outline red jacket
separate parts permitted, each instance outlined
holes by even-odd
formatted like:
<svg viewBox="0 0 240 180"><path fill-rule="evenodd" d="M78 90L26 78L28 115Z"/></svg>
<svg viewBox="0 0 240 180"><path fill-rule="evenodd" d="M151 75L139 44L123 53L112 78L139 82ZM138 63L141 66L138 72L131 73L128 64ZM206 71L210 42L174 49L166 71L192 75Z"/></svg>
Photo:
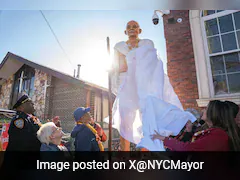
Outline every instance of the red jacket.
<svg viewBox="0 0 240 180"><path fill-rule="evenodd" d="M98 134L101 138L101 141L104 142L107 140L107 137L101 126L97 123L96 122L94 127ZM102 129L103 133L101 137L100 135L100 132Z"/></svg>
<svg viewBox="0 0 240 180"><path fill-rule="evenodd" d="M171 150L174 151L229 151L229 138L227 133L223 130L219 128L211 128L204 131L200 131L200 132L194 134L192 141L193 142L181 142L176 139L170 138L165 138L164 142L164 146L165 146Z"/></svg>

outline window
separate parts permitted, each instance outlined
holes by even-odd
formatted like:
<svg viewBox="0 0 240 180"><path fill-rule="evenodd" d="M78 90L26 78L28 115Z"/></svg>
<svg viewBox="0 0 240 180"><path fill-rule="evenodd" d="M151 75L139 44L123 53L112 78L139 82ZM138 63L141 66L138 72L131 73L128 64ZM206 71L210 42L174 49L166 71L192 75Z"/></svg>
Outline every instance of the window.
<svg viewBox="0 0 240 180"><path fill-rule="evenodd" d="M203 10L202 12L202 16L206 16L217 13L222 11L224 10Z"/></svg>
<svg viewBox="0 0 240 180"><path fill-rule="evenodd" d="M11 105L13 106L16 102L20 93L24 92L27 93L31 98L33 95L34 89L34 85L35 71L34 69L26 65L23 65L17 72L15 75L15 79L14 81L12 101Z"/></svg>
<svg viewBox="0 0 240 180"><path fill-rule="evenodd" d="M240 30L240 11L233 11L225 10L227 11L219 10L205 10L201 13L203 36L205 43L205 49L207 57L207 61L209 61L209 73L212 78L211 82L212 92L216 97L219 96L240 93Z"/></svg>

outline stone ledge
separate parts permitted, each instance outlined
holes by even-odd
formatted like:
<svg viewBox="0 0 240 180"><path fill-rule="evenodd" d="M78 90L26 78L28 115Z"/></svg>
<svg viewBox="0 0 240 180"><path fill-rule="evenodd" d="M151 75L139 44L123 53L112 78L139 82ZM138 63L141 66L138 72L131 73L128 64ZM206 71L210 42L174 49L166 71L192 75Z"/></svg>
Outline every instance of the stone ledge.
<svg viewBox="0 0 240 180"><path fill-rule="evenodd" d="M220 100L225 101L225 100L234 102L235 103L239 105L240 105L240 95L236 96L230 96L220 97L210 98L198 99L196 100L199 107L206 107L208 105L209 101L214 100Z"/></svg>

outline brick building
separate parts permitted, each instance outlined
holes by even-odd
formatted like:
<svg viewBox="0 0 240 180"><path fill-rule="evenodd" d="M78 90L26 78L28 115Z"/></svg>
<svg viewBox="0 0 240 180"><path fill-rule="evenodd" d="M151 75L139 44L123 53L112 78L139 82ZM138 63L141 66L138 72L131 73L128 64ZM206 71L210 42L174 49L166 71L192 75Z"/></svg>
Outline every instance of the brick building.
<svg viewBox="0 0 240 180"><path fill-rule="evenodd" d="M70 132L74 126L73 111L80 106L86 106L91 107L91 113L96 120L100 122L106 117L108 116L108 90L102 87L96 85L68 75L33 62L11 53L7 53L7 54L0 65L0 108L5 109L11 109L17 100L19 92L24 91L31 97L35 105L36 115L43 120L50 119L55 116L60 116L62 123L63 130Z"/></svg>
<svg viewBox="0 0 240 180"><path fill-rule="evenodd" d="M205 107L211 99L230 100L240 105L240 19L240 11L234 10L171 10L169 14L163 16L165 39L166 37L167 61L168 75L176 93L177 94L185 109L190 108L201 109L201 107Z"/></svg>

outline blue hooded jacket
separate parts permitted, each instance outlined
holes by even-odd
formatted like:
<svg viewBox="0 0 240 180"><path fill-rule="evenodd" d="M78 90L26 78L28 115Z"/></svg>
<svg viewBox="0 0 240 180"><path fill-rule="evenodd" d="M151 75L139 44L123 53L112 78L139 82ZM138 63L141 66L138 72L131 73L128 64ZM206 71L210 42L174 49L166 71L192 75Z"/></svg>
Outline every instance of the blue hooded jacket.
<svg viewBox="0 0 240 180"><path fill-rule="evenodd" d="M76 139L75 140L74 144L75 146L75 151L100 151L98 144L97 140L96 142L96 137L94 133L86 126L83 124L79 124L81 125L76 125L73 129L71 133L71 137Z"/></svg>

